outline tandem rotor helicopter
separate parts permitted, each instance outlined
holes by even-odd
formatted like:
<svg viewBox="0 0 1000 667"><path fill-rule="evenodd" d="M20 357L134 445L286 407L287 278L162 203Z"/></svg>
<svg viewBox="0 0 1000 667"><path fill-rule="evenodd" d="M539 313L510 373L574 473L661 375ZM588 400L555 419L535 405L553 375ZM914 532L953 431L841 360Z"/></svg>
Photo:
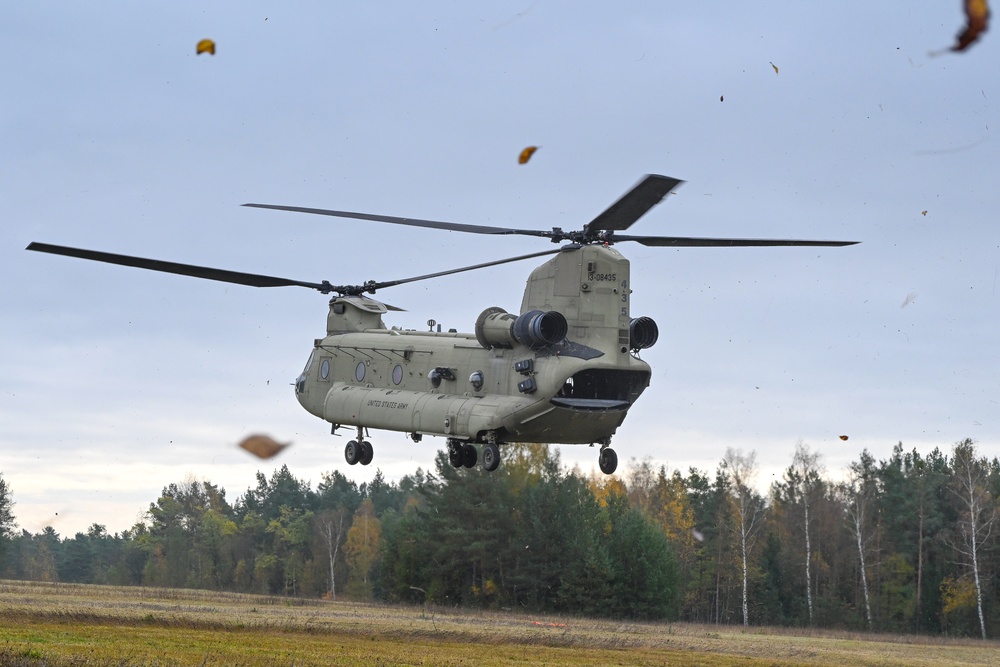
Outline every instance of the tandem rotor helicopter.
<svg viewBox="0 0 1000 667"><path fill-rule="evenodd" d="M660 175L647 175L622 197L578 231L514 229L280 205L244 204L250 207L300 212L478 234L537 236L563 245L559 248L404 279L349 285L308 282L33 242L30 250L256 287L301 286L331 295L325 337L316 339L304 369L294 383L296 399L308 412L331 423L334 435L339 428L356 428L357 437L345 444L346 463L369 465L374 447L363 436L367 429L400 431L418 443L424 435L446 437L451 465L474 468L481 458L484 470L493 471L500 465L500 446L509 442L599 445L599 468L607 475L617 470L617 455L610 446L612 436L650 382L652 368L638 356L658 340L658 327L650 317L633 317L630 311L632 285L629 262L613 245L627 241L653 247L846 246L857 242L780 239L751 239L621 235L683 181ZM478 316L472 334L438 330L422 331L386 327L382 316L396 308L365 296L393 286L549 255L554 255L530 274L517 314L489 306Z"/></svg>

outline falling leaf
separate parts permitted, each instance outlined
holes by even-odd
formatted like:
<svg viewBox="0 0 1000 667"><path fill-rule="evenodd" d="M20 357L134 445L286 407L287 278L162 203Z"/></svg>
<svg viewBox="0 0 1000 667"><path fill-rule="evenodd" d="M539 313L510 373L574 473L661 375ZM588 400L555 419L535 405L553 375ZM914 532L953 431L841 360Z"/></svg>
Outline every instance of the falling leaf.
<svg viewBox="0 0 1000 667"><path fill-rule="evenodd" d="M956 36L957 42L950 50L957 52L964 51L973 43L987 30L990 13L987 0L964 0L964 8L967 19L967 26Z"/></svg>
<svg viewBox="0 0 1000 667"><path fill-rule="evenodd" d="M920 213L924 216L926 216L928 211L926 210L924 210Z"/></svg>
<svg viewBox="0 0 1000 667"><path fill-rule="evenodd" d="M776 74L776 75L779 74L779 68L772 62L770 62L770 63Z"/></svg>
<svg viewBox="0 0 1000 667"><path fill-rule="evenodd" d="M520 154L518 159L518 163L523 165L527 163L538 148L537 146L528 146L522 150Z"/></svg>
<svg viewBox="0 0 1000 667"><path fill-rule="evenodd" d="M267 435L256 434L247 437L239 443L240 447L261 459L270 459L279 453L292 443L279 443Z"/></svg>
<svg viewBox="0 0 1000 667"><path fill-rule="evenodd" d="M692 536L696 541L700 542L704 541L704 535L700 531L695 528L692 528Z"/></svg>
<svg viewBox="0 0 1000 667"><path fill-rule="evenodd" d="M197 43L196 50L196 55L201 54L206 52L212 55L216 54L216 46L214 41L206 38L201 40Z"/></svg>
<svg viewBox="0 0 1000 667"><path fill-rule="evenodd" d="M849 436L847 435L840 435L839 438L843 441L847 441L849 438Z"/></svg>

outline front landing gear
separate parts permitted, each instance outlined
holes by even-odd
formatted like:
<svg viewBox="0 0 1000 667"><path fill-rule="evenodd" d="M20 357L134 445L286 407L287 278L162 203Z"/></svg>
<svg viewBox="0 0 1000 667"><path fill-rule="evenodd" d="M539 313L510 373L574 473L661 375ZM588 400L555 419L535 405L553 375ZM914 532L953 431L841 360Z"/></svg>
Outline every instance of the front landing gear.
<svg viewBox="0 0 1000 667"><path fill-rule="evenodd" d="M599 467L603 473L609 475L614 473L617 467L618 461L616 452L610 448L610 438L602 444L599 456Z"/></svg>
<svg viewBox="0 0 1000 667"><path fill-rule="evenodd" d="M358 463L362 465L369 465L373 459L373 447L370 442L363 440L363 427L358 427L358 439L349 441L345 447L345 459L349 465L354 465Z"/></svg>

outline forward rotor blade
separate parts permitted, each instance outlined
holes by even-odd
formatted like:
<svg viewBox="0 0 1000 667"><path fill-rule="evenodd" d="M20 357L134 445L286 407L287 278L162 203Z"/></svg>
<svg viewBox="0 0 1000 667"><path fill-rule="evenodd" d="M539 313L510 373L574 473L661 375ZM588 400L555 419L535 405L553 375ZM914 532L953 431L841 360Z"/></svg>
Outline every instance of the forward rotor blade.
<svg viewBox="0 0 1000 667"><path fill-rule="evenodd" d="M550 250L493 261L434 273L415 277L391 281L369 283L373 290L454 274L464 272L544 256L566 251L578 250L578 246L565 246L555 250Z"/></svg>
<svg viewBox="0 0 1000 667"><path fill-rule="evenodd" d="M325 294L336 289L327 282L319 283L306 282L277 277L218 269L90 250L33 242L27 246L27 250L42 252L150 270L249 286L262 287L299 286L319 290Z"/></svg>
<svg viewBox="0 0 1000 667"><path fill-rule="evenodd" d="M605 230L625 230L638 220L669 193L684 181L674 178L650 173L617 201L586 225L584 229L585 234Z"/></svg>
<svg viewBox="0 0 1000 667"><path fill-rule="evenodd" d="M381 215L324 209L278 205L247 203L242 206L259 208L297 212L382 222L403 225L491 235L522 235L546 237L551 236L552 232L475 225Z"/></svg>
<svg viewBox="0 0 1000 667"><path fill-rule="evenodd" d="M715 247L786 246L813 246L836 247L853 245L860 242L852 241L809 240L783 239L750 239L728 238L674 237L665 237L613 235L613 242L634 241L646 246L659 247Z"/></svg>

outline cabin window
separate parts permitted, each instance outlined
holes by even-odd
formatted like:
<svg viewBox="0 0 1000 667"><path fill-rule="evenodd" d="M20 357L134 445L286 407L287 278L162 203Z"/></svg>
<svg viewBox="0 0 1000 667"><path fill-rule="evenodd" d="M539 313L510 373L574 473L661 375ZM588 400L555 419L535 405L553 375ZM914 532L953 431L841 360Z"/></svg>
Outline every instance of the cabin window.
<svg viewBox="0 0 1000 667"><path fill-rule="evenodd" d="M392 374L392 379L394 384L398 385L402 382L403 376L403 370L402 366L397 364L393 369Z"/></svg>
<svg viewBox="0 0 1000 667"><path fill-rule="evenodd" d="M324 358L321 363L320 368L320 376L322 380L328 380L330 372L330 361L328 358Z"/></svg>
<svg viewBox="0 0 1000 667"><path fill-rule="evenodd" d="M477 370L472 373L469 378L469 381L475 391L478 392L482 390L484 383L484 374L481 370Z"/></svg>
<svg viewBox="0 0 1000 667"><path fill-rule="evenodd" d="M364 362L359 362L356 367L355 375L357 382L361 382L365 379L366 367Z"/></svg>

